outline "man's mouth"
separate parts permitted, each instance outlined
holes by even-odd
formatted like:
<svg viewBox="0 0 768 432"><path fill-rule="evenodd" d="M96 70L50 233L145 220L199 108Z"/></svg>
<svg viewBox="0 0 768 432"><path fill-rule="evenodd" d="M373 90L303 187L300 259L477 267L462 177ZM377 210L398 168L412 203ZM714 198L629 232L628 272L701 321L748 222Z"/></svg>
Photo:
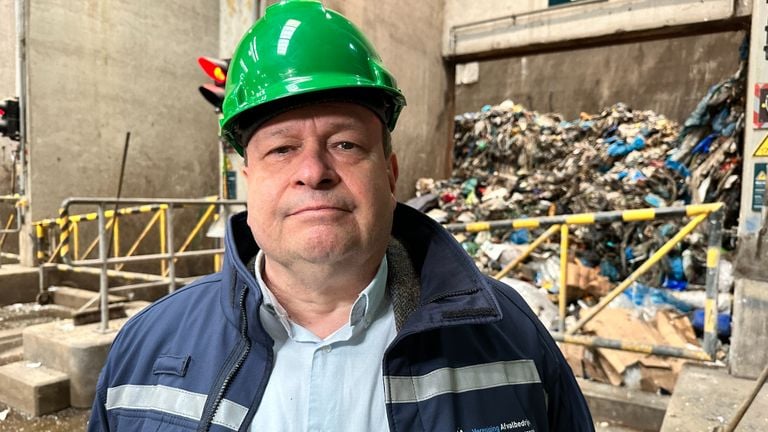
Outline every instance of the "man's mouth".
<svg viewBox="0 0 768 432"><path fill-rule="evenodd" d="M346 209L339 207L328 205L312 205L303 207L290 213L289 216L319 214L329 214L339 212L349 212Z"/></svg>

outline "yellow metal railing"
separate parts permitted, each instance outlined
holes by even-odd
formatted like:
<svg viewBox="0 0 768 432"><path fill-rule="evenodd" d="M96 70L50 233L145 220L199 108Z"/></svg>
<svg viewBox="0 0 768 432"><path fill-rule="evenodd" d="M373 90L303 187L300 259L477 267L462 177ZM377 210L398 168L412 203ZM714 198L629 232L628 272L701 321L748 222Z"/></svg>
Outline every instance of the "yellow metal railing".
<svg viewBox="0 0 768 432"><path fill-rule="evenodd" d="M8 234L18 234L21 230L21 213L23 208L27 205L27 197L17 194L9 195L0 196L0 203L8 203L11 207L7 220L2 228L0 226L0 253L0 257L17 260L20 258L17 254L2 252L3 247L5 244Z"/></svg>
<svg viewBox="0 0 768 432"><path fill-rule="evenodd" d="M158 229L158 249L161 255L168 253L168 233L166 224L168 204L154 204L131 207L103 211L107 221L104 228L112 231L112 257L130 257L134 255L156 225ZM52 263L57 260L64 262L88 259L99 244L98 234L81 250L81 242L80 227L82 223L98 221L98 212L92 212L76 215L67 215L63 213L63 217L33 222L37 241L37 255L38 262ZM208 204L205 210L195 223L176 253L184 253L208 222L218 220L216 197L208 197L194 204ZM121 255L121 247L124 240L121 235L120 220L129 215L136 215L153 213L152 217L145 223L141 231L123 255ZM166 260L160 260L160 275L167 276L169 271ZM220 254L215 254L214 259L214 267L217 271L221 266ZM64 229L57 238L51 233L57 229ZM126 263L115 264L115 270L121 270ZM193 205L187 202L186 206Z"/></svg>
<svg viewBox="0 0 768 432"><path fill-rule="evenodd" d="M69 260L69 254L73 260L87 259L99 243L98 233L86 247L84 251L80 251L80 227L82 223L98 221L98 212L66 216L66 221L61 218L49 219L33 222L37 241L37 262L53 263L59 257L65 262ZM113 229L112 242L114 257L119 257L121 248L120 218L130 215L137 215L150 213L154 214L124 256L132 256L151 231L156 223L167 210L168 204L154 204L137 206L104 211L104 216L107 220L105 230ZM56 229L60 229L66 225L66 234L60 234L57 242L51 233ZM159 231L159 236L162 248L165 227L161 224ZM53 246L52 252L46 254L45 243ZM124 264L116 265L116 270L120 270Z"/></svg>
<svg viewBox="0 0 768 432"><path fill-rule="evenodd" d="M52 268L100 275L100 292L81 309L89 307L99 300L102 317L100 330L106 331L108 327L108 293L166 285L171 292L177 287L176 263L179 258L212 256L215 271L221 268L222 247L206 249L189 250L194 240L209 223L219 219L218 209L225 209L234 205L244 205L243 201L219 200L215 196L201 199L69 198L63 202L57 218L38 221L33 223L37 240L37 257L43 269ZM187 207L201 207L205 209L198 218L178 249L174 240L174 211ZM123 255L124 237L120 221L131 215L149 214L153 213ZM160 265L159 274L128 272L123 270L125 264L157 261ZM137 255L139 247L157 226L159 253ZM96 237L81 252L81 224L90 222L96 223ZM70 207L96 206L97 212L69 215ZM110 288L108 277L117 277L137 283ZM98 254L96 258L89 257L98 245ZM111 210L106 210L106 206L115 207ZM117 208L121 205L127 205L131 207ZM41 295L46 289L41 285Z"/></svg>
<svg viewBox="0 0 768 432"><path fill-rule="evenodd" d="M552 335L558 341L578 344L710 361L714 359L717 340L717 276L719 268L720 245L722 237L722 203L711 203L658 209L654 208L540 217L493 221L474 222L467 224L450 224L445 226L450 232L475 232L499 229L533 229L548 226L547 230L543 233L520 255L493 276L499 280L525 260L531 253L556 232L560 230L560 276L558 297L559 315L559 332ZM707 252L706 295L703 351L671 346L646 344L579 335L574 334L665 256L681 241L706 219L709 223L709 242ZM570 225L585 225L618 222L635 222L684 217L692 218L683 228L656 251L623 281L601 299L597 305L591 308L569 329L565 328L567 293L567 271Z"/></svg>

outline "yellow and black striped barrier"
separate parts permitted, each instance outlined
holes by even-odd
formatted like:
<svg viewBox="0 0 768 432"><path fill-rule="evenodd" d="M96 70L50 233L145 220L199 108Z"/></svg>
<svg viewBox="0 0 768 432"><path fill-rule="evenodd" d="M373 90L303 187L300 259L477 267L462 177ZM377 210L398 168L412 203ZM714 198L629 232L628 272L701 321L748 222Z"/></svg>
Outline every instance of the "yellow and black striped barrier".
<svg viewBox="0 0 768 432"><path fill-rule="evenodd" d="M98 218L98 212L92 212L74 215L68 215L68 208L60 208L59 213L59 217L46 219L34 222L37 247L36 258L41 262L45 260L44 242L46 234L46 229L56 226L59 228L59 239L58 254L63 263L70 263L70 240L73 229L81 222L86 221L96 221ZM109 219L114 218L116 213L120 216L152 212L159 210L167 209L168 204L151 204L132 207L121 208L116 211L112 210L108 210L104 212L105 218Z"/></svg>
<svg viewBox="0 0 768 432"><path fill-rule="evenodd" d="M681 207L634 209L630 210L574 214L570 215L562 215L489 221L482 221L463 224L444 224L445 229L451 232L477 232L501 229L535 229L557 224L578 225L585 225L618 222L636 222L670 218L691 217L703 214L713 213L722 207L723 203L714 203L710 204L700 204Z"/></svg>
<svg viewBox="0 0 768 432"><path fill-rule="evenodd" d="M70 245L73 235L75 236L75 255L77 255L77 229L80 222L94 221L98 220L98 212L93 212L74 215L69 215L69 206L74 205L88 205L112 203L117 201L139 205L121 208L116 211L112 210L103 211L105 218L109 220L107 228L113 223L115 214L119 216L159 211L161 229L161 249L164 250L165 232L165 213L171 205L178 208L198 206L207 203L214 205L240 205L244 202L233 200L221 200L216 196L207 196L200 199L182 199L132 198L120 200L109 198L68 198L62 204L57 218L49 218L34 222L37 245L37 259L42 262L47 255L45 251L45 241L51 227L56 227L60 230L57 245L52 255L60 258L62 262L70 263L72 252ZM88 250L90 251L96 243L92 243ZM75 261L80 258L78 256L74 256ZM0 195L0 200L4 199Z"/></svg>
<svg viewBox="0 0 768 432"><path fill-rule="evenodd" d="M520 263L539 245L559 229L561 233L560 278L559 303L560 333L570 338L564 342L572 341L575 332L581 328L631 285L643 274L656 264L681 241L706 219L709 223L709 241L707 255L706 301L705 305L704 350L708 360L714 358L717 344L717 284L719 264L719 254L722 236L723 203L711 203L665 208L652 208L576 214L477 222L462 224L448 224L443 226L450 232L476 232L505 229L524 229L549 228L534 241L524 253L494 276L499 279ZM639 222L684 217L693 218L680 231L657 250L638 268L610 292L604 296L598 304L584 312L580 319L569 329L565 330L566 302L566 273L568 257L569 225L586 225L619 222ZM623 349L614 345L606 348ZM627 346L632 346L631 342L622 342ZM702 359L695 356L686 358Z"/></svg>
<svg viewBox="0 0 768 432"><path fill-rule="evenodd" d="M604 338L597 336L575 335L569 335L561 333L551 333L553 339L559 342L568 343L598 348L603 348L634 352L655 355L682 358L703 361L713 361L709 354L702 350L695 350L679 347L664 345L657 345L614 339Z"/></svg>
<svg viewBox="0 0 768 432"><path fill-rule="evenodd" d="M45 261L45 253L43 249L44 229L42 225L35 225L36 249L36 257L39 262Z"/></svg>
<svg viewBox="0 0 768 432"><path fill-rule="evenodd" d="M59 218L57 219L57 223L59 227L60 232L59 237L59 255L61 259L64 263L70 263L68 254L69 250L70 222L68 217L67 208L60 208L59 213Z"/></svg>
<svg viewBox="0 0 768 432"><path fill-rule="evenodd" d="M57 218L44 219L33 223L35 225L39 225L43 227L48 227L54 225L62 226L65 222L64 219L66 219L70 222L95 221L98 219L98 212L93 212L69 216L64 208L59 210L60 216ZM126 215L152 212L161 209L167 209L167 204L153 204L151 205L146 205L122 208L117 210L117 214L121 216ZM108 219L114 217L116 211L112 210L104 210L104 216Z"/></svg>

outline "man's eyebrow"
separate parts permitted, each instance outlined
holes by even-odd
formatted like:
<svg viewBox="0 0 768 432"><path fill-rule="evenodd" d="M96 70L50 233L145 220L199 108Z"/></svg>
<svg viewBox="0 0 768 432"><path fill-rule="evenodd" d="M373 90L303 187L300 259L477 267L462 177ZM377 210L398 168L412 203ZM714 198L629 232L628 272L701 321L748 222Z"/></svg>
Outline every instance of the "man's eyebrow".
<svg viewBox="0 0 768 432"><path fill-rule="evenodd" d="M272 130L268 133L269 137L278 137L290 134L293 131L289 128L277 128Z"/></svg>
<svg viewBox="0 0 768 432"><path fill-rule="evenodd" d="M352 120L333 120L329 125L329 129L335 132L352 129L356 129L360 127L359 122ZM278 127L267 132L268 136L272 138L275 137L280 137L290 135L296 131L292 128L288 127Z"/></svg>
<svg viewBox="0 0 768 432"><path fill-rule="evenodd" d="M360 123L353 120L340 120L329 123L332 130L337 131L347 129L355 129L360 127Z"/></svg>

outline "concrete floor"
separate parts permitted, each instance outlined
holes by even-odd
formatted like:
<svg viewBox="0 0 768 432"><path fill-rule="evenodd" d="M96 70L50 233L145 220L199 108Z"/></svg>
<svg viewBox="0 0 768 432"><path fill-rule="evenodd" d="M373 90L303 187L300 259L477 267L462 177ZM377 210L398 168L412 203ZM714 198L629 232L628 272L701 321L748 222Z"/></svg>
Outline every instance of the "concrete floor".
<svg viewBox="0 0 768 432"><path fill-rule="evenodd" d="M8 409L6 405L0 404L0 419L6 411L5 419L0 421L0 432L66 432L83 431L90 415L90 409L80 409L70 408L56 413L35 418L28 417L12 409Z"/></svg>
<svg viewBox="0 0 768 432"><path fill-rule="evenodd" d="M754 388L755 381L731 376L723 369L688 363L683 367L661 428L662 432L682 432L695 431L710 432L716 426L721 426L727 423L740 405ZM736 429L739 432L768 432L768 386L764 386L755 399Z"/></svg>
<svg viewBox="0 0 768 432"><path fill-rule="evenodd" d="M641 432L636 429L633 429L617 425L614 425L608 422L595 421L595 428L596 432Z"/></svg>

